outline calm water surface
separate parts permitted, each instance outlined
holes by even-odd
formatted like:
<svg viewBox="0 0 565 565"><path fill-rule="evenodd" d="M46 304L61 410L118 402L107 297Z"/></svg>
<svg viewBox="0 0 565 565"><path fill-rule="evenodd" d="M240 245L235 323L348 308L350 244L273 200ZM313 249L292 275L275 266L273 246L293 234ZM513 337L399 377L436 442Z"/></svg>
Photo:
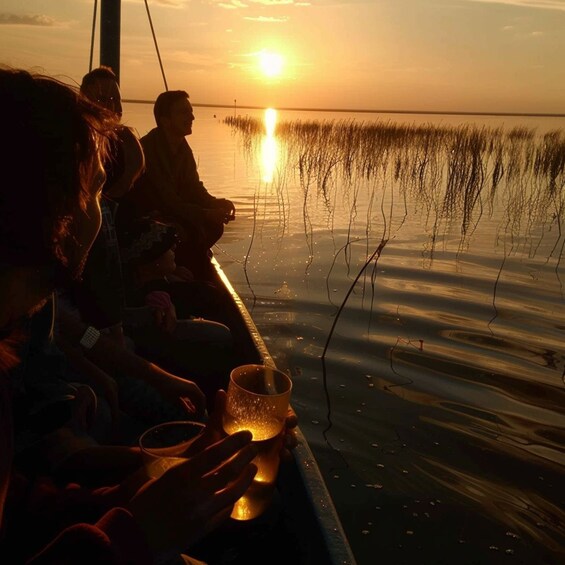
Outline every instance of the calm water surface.
<svg viewBox="0 0 565 565"><path fill-rule="evenodd" d="M280 139L264 136L251 146L223 121L234 109L196 108L196 123L190 140L205 184L214 195L234 200L238 219L229 225L215 254L248 307L279 367L290 371L294 378L293 405L299 415L300 425L315 452L359 564L565 563L565 335L563 226L565 197L562 183L540 211L522 197L540 184L528 174L512 187L501 188L494 198L480 196L465 230L458 214L439 216L434 191L399 190L390 170L376 180L348 179L333 173L321 184L314 171L300 166ZM557 128L565 129L565 118L475 117L278 112L278 122L301 120L344 120L456 126L470 122L479 127L535 128L536 136ZM144 135L153 126L151 106L125 104L124 120ZM263 112L238 110L238 114L263 117Z"/></svg>

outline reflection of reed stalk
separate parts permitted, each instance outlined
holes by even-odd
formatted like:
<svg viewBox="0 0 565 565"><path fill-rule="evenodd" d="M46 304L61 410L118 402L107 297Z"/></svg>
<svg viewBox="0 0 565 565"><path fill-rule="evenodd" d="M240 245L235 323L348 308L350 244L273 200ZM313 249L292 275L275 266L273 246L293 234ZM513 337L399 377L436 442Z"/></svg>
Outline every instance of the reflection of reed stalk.
<svg viewBox="0 0 565 565"><path fill-rule="evenodd" d="M257 199L258 201L257 193L254 194L253 213L253 217L252 230L250 238L249 244L243 263L243 269L246 281L253 298L251 308L250 306L251 311L252 311L256 302L256 296L254 292L249 279L247 267L248 261L254 241L257 222Z"/></svg>
<svg viewBox="0 0 565 565"><path fill-rule="evenodd" d="M331 220L335 207L331 205L339 196L350 208L347 242L340 250L349 269L351 261L352 228L357 212L359 190L363 185L381 186L381 216L385 224L380 244L357 273L338 310L328 335L322 356L324 384L328 405L328 420L331 428L329 396L327 389L325 359L338 319L356 285L372 260L376 258L370 281L374 286L378 258L390 237L395 203L404 201L404 220L407 214L407 197L417 204L429 234L429 245L425 251L429 262L433 261L435 245L451 227L458 227L460 238L458 253L467 247L484 214L500 213L501 222L497 230L510 236L512 253L521 237L532 256L536 254L544 237L554 238L548 260L553 259L557 273L565 250L565 234L562 227L565 210L565 132L558 130L539 135L532 129L521 127L508 130L468 125L457 127L426 125L409 125L378 121L371 123L342 121L291 121L277 124L277 137L285 157L284 183L296 174L303 192L302 215L309 253L309 266L314 255L313 230L309 209L314 187L322 199ZM263 132L261 120L237 117L224 120L242 137L244 148L253 153ZM370 193L364 238L369 242L374 194ZM504 265L503 261L493 289L494 320L496 316L496 293ZM385 211L385 193L390 195L390 208Z"/></svg>
<svg viewBox="0 0 565 565"><path fill-rule="evenodd" d="M349 288L335 316L324 346L322 354L320 358L322 365L323 386L325 392L327 407L327 414L328 426L324 429L323 434L326 439L326 434L332 426L331 413L331 405L327 383L327 372L325 358L336 326L342 312L345 307L354 288L361 276L367 267L373 260L377 263L385 246L389 240L383 238L378 246L359 271Z"/></svg>
<svg viewBox="0 0 565 565"><path fill-rule="evenodd" d="M515 233L527 236L536 225L556 226L555 250L560 250L556 260L560 262L565 242L560 228L565 210L565 135L562 130L552 131L540 136L532 129L517 127L506 132L501 128L477 127L469 124L456 127L425 125L409 125L378 121L370 123L341 120L324 122L306 121L282 122L277 125L277 137L286 149L285 183L292 171L298 173L304 193L303 216L308 245L312 253L312 234L308 208L311 187L316 185L331 218L331 189L337 197L338 180L342 199L349 199L351 223L356 215L357 191L363 182L384 178L387 169L391 167L391 190L407 193L418 202L430 228L430 258L441 230L458 220L461 237L460 250L465 246L486 210L492 214L496 201L506 212L507 222ZM241 136L244 149L253 153L263 132L261 120L240 116L226 118L225 122ZM351 259L348 248L345 260L349 266Z"/></svg>

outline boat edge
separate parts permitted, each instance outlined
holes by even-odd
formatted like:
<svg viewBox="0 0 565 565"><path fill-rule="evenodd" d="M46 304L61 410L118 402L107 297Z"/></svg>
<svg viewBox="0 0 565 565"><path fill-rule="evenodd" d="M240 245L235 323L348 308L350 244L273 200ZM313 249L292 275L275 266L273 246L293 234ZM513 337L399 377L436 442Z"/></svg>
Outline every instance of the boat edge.
<svg viewBox="0 0 565 565"><path fill-rule="evenodd" d="M327 545L333 565L356 565L355 559L333 502L313 453L304 435L297 425L296 432L298 445L293 449L292 453L296 467L302 479L305 489L315 513L321 532ZM250 335L265 365L277 367L265 344L247 308L229 280L218 261L212 257L212 262L218 276L233 300L249 330Z"/></svg>

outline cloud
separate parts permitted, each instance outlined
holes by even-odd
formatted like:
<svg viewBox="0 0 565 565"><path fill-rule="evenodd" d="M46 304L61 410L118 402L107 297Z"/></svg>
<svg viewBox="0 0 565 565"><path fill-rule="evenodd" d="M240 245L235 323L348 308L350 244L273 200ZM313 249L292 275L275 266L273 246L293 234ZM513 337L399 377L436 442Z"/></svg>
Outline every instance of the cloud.
<svg viewBox="0 0 565 565"><path fill-rule="evenodd" d="M286 5L286 6L295 5L308 5L308 3L302 2L295 2L295 0L247 0L244 2L240 0L231 0L227 1L221 0L213 0L213 3L219 7L226 9L249 8L247 7L259 6L276 7Z"/></svg>
<svg viewBox="0 0 565 565"><path fill-rule="evenodd" d="M531 8L551 10L561 11L565 11L565 0L467 0L473 2L500 4L524 8Z"/></svg>
<svg viewBox="0 0 565 565"><path fill-rule="evenodd" d="M249 6L239 0L230 0L230 4L223 2L219 2L215 3L220 7L226 9L231 9L246 8Z"/></svg>
<svg viewBox="0 0 565 565"><path fill-rule="evenodd" d="M188 0L155 0L155 3L163 6L177 8L183 8L188 2ZM134 0L128 0L131 2Z"/></svg>
<svg viewBox="0 0 565 565"><path fill-rule="evenodd" d="M256 17L246 16L243 18L246 20L259 22L272 23L284 23L288 21L290 19L287 17L270 17L260 16Z"/></svg>
<svg viewBox="0 0 565 565"><path fill-rule="evenodd" d="M268 6L290 5L295 3L294 0L248 0L253 4L258 4Z"/></svg>
<svg viewBox="0 0 565 565"><path fill-rule="evenodd" d="M223 56L213 53L197 53L181 50L176 50L168 55L168 59L171 65L183 70L183 72L190 71L203 71L211 69L216 70L225 68L226 63Z"/></svg>
<svg viewBox="0 0 565 565"><path fill-rule="evenodd" d="M23 15L0 13L0 25L25 25L49 27L56 26L56 21L52 17L44 15Z"/></svg>

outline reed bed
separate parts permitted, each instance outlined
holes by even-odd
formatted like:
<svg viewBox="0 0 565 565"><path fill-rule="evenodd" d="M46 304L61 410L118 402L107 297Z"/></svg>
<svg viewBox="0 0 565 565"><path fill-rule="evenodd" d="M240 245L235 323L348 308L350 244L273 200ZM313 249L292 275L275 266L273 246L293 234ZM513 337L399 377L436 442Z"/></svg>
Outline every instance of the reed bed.
<svg viewBox="0 0 565 565"><path fill-rule="evenodd" d="M547 228L557 226L560 239L565 202L565 132L559 129L539 136L534 129L519 127L508 130L467 125L457 127L429 125L410 125L384 121L362 122L347 120L328 121L290 121L278 123L274 134L279 142L285 170L279 174L287 183L293 174L299 181L306 203L313 193L322 198L329 210L336 198L350 199L352 217L356 214L357 192L360 186L367 186L375 193L370 195L370 202L385 191L401 202L408 196L417 203L434 233L456 222L463 238L474 232L480 219L485 212L491 213L495 207L505 210L504 229L522 233L536 230L540 223ZM265 129L261 120L249 117L229 117L224 120L240 137L246 150L251 154L259 150ZM563 242L555 248L562 252Z"/></svg>

